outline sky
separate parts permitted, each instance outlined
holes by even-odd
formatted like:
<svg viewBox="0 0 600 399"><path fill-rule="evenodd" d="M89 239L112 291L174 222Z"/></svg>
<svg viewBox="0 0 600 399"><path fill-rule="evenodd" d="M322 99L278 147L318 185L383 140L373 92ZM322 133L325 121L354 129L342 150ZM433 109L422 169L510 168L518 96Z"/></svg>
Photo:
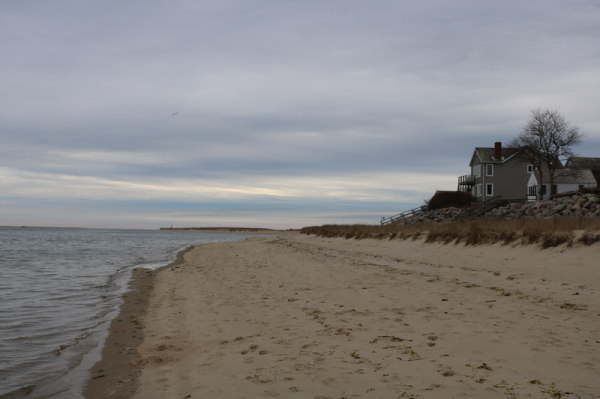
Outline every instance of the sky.
<svg viewBox="0 0 600 399"><path fill-rule="evenodd" d="M458 176L470 173L468 166L474 147L493 147L495 141L507 142L518 135L534 108L556 108L587 136L576 150L581 156L600 156L600 3L596 0L544 0L483 2L476 0L283 1L279 0L70 0L3 0L0 15L0 225L123 228L234 226L288 228L335 223L378 223L380 219L420 205L438 190L455 190Z"/></svg>

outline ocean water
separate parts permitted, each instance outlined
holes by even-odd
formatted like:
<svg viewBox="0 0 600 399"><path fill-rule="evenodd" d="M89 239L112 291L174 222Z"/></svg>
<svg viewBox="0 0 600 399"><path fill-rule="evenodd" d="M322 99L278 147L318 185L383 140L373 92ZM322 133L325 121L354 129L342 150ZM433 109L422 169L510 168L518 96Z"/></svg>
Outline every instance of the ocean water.
<svg viewBox="0 0 600 399"><path fill-rule="evenodd" d="M116 315L133 268L158 268L174 260L178 251L195 244L242 240L252 236L241 234L223 234L136 230L54 229L48 228L0 228L0 399L16 397L39 398L81 398L80 391L88 375L88 370L100 357L101 348L110 322Z"/></svg>

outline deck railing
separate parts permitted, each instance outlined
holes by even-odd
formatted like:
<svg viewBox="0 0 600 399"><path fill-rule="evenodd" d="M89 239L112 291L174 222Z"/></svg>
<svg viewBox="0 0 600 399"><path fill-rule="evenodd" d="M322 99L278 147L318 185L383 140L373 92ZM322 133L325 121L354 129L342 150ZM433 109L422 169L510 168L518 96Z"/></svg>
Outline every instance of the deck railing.
<svg viewBox="0 0 600 399"><path fill-rule="evenodd" d="M458 177L458 182L459 186L462 185L474 185L475 183L475 176L473 175L464 175Z"/></svg>

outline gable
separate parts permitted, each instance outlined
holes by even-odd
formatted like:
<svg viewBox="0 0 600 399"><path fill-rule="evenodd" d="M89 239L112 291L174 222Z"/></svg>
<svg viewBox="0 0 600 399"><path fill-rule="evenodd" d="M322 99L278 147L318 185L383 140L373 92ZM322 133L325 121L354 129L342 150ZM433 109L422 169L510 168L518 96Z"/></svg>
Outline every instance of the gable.
<svg viewBox="0 0 600 399"><path fill-rule="evenodd" d="M474 151L469 164L470 167L473 167L476 161L479 160L479 163L482 163L482 159L480 158L478 153L477 152L477 147Z"/></svg>

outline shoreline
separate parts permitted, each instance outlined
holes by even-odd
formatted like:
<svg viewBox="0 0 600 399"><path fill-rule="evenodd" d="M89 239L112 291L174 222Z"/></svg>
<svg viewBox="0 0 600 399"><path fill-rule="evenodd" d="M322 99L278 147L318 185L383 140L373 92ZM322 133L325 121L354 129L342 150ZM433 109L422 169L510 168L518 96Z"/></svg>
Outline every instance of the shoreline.
<svg viewBox="0 0 600 399"><path fill-rule="evenodd" d="M165 231L197 233L207 233L230 234L245 234L268 235L281 235L298 234L300 231L300 229L288 230L275 230L263 228L222 228L216 227L214 228L210 227L208 228L160 228L159 231Z"/></svg>
<svg viewBox="0 0 600 399"><path fill-rule="evenodd" d="M294 234L199 246L186 253L180 269L164 269L156 278L143 321L144 339L133 362L141 371L133 399L161 399L167 397L253 398L257 397L324 398L357 397L366 398L397 397L445 398L458 396L496 398L509 396L540 397L540 393L567 395L568 391L587 399L600 390L598 381L600 357L600 303L600 271L595 264L600 244L564 246L543 250L530 246L426 244L423 237L415 240L361 240L318 237Z"/></svg>
<svg viewBox="0 0 600 399"><path fill-rule="evenodd" d="M88 379L81 394L87 399L103 399L109 396L116 399L125 399L130 397L137 387L140 369L132 365L131 361L137 356L137 349L143 340L143 325L140 321L148 307L148 297L152 291L154 281L157 275L161 270L171 267L175 267L183 262L184 255L196 246L192 245L178 252L174 261L156 269L134 268L128 283L128 289L123 295L123 302L116 317L112 320L108 329L108 335L103 345L101 353L101 359L91 367Z"/></svg>

